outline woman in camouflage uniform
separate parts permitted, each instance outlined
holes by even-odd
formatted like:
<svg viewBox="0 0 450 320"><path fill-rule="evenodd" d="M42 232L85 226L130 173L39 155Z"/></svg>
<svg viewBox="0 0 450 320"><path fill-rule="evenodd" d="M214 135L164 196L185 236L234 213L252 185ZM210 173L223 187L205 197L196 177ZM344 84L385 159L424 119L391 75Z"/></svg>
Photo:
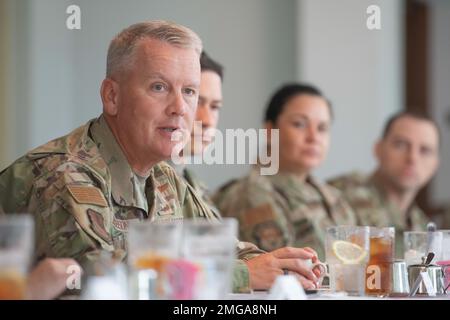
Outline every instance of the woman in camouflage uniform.
<svg viewBox="0 0 450 320"><path fill-rule="evenodd" d="M271 250L285 246L311 247L318 252L320 258L324 258L324 244L326 227L338 224L355 224L354 213L341 197L336 189L317 180L311 174L324 160L329 147L330 134L329 130L332 119L331 105L318 89L311 86L299 84L291 84L282 87L274 94L269 103L265 115L265 126L269 134L275 129L279 129L279 172L274 175L260 175L260 165L255 166L247 177L223 186L213 198L223 216L234 216L240 220L240 240L254 242L262 249ZM274 146L268 146L273 158Z"/></svg>

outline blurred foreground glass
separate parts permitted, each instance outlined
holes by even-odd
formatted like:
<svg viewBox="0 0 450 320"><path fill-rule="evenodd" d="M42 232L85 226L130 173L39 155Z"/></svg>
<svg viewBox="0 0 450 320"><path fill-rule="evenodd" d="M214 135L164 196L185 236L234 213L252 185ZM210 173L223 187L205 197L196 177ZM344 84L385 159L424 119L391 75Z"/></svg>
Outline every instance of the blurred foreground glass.
<svg viewBox="0 0 450 320"><path fill-rule="evenodd" d="M395 253L394 254L395 240L395 228L391 227L382 228L370 227L370 255L366 272L366 295L385 296L391 292L392 286L392 268L391 266L394 261Z"/></svg>
<svg viewBox="0 0 450 320"><path fill-rule="evenodd" d="M408 266L422 263L422 258L426 256L429 252L433 252L435 256L431 262L432 264L436 264L436 262L441 260L442 253L443 233L439 231L428 232L426 231L408 231L404 233L404 259L407 265Z"/></svg>
<svg viewBox="0 0 450 320"><path fill-rule="evenodd" d="M182 232L182 225L179 223L161 224L138 221L132 221L129 226L128 243L129 287L130 292L129 297L132 299L147 300L152 299L166 299L171 297L170 288L165 285L164 278L164 273L169 262L179 259L180 255L180 247Z"/></svg>
<svg viewBox="0 0 450 320"><path fill-rule="evenodd" d="M80 298L82 300L128 300L128 275L126 265L118 259L113 256L111 252L101 251L96 259L88 262L83 265L83 270L84 280L81 286L83 289Z"/></svg>
<svg viewBox="0 0 450 320"><path fill-rule="evenodd" d="M26 281L28 272L32 257L32 252L34 245L34 222L32 216L23 214L11 215L0 216L0 300L7 299L11 300L24 299L26 292Z"/></svg>
<svg viewBox="0 0 450 320"><path fill-rule="evenodd" d="M232 279L232 275L236 257L236 244L238 223L236 219L232 218L225 218L221 221L216 223L212 223L205 221L185 221L183 228L182 255L184 259L194 264L197 268L194 289L192 299L225 299L227 294L231 292Z"/></svg>
<svg viewBox="0 0 450 320"><path fill-rule="evenodd" d="M329 269L330 288L332 292L346 292L350 295L363 296L365 292L365 280L366 268L369 257L369 227L345 226L336 226L327 228L326 239L326 259Z"/></svg>
<svg viewBox="0 0 450 320"><path fill-rule="evenodd" d="M436 263L442 267L444 274L444 287L448 288L450 284L450 230L439 230L443 235L442 246L442 250L441 259ZM449 290L447 289L447 294L450 294Z"/></svg>

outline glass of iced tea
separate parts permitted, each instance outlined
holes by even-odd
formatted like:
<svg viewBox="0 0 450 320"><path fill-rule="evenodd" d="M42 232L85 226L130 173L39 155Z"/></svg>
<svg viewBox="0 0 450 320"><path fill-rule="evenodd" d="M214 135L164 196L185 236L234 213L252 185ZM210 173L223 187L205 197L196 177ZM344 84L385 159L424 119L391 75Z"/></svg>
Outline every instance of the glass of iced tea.
<svg viewBox="0 0 450 320"><path fill-rule="evenodd" d="M366 295L385 296L391 292L391 265L394 261L395 255L394 249L395 245L395 228L393 227L378 228L374 227L370 227L370 255L366 271Z"/></svg>
<svg viewBox="0 0 450 320"><path fill-rule="evenodd" d="M26 285L28 272L31 261L34 242L34 222L32 216L23 214L20 215L8 215L0 216L0 300L18 300L26 298Z"/></svg>

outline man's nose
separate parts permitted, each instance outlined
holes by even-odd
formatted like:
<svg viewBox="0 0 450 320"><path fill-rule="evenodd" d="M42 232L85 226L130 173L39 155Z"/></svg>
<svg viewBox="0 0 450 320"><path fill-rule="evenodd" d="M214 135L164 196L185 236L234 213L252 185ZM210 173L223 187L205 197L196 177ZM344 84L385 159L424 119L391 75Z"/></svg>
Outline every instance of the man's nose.
<svg viewBox="0 0 450 320"><path fill-rule="evenodd" d="M417 161L419 157L419 152L418 148L411 147L408 151L407 155L407 159L408 163L413 164L415 164Z"/></svg>
<svg viewBox="0 0 450 320"><path fill-rule="evenodd" d="M181 92L179 93L174 93L170 104L168 108L168 111L170 115L184 116L185 114L187 109L187 105L182 93Z"/></svg>

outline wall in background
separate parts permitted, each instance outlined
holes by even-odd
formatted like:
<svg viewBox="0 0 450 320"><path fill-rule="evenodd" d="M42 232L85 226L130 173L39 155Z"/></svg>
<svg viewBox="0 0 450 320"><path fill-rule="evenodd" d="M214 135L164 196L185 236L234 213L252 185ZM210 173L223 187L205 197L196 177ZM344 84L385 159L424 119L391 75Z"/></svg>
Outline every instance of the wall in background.
<svg viewBox="0 0 450 320"><path fill-rule="evenodd" d="M6 134L8 133L6 126L8 98L7 77L6 75L9 74L8 66L10 65L10 53L8 49L8 45L10 41L11 32L9 27L11 23L8 18L8 3L4 0L0 0L0 39L4 40L0 43L0 151L5 149L7 142ZM5 161L3 152L0 152L0 167L3 166Z"/></svg>
<svg viewBox="0 0 450 320"><path fill-rule="evenodd" d="M328 160L318 171L319 177L325 178L354 168L368 172L373 168L372 146L386 117L403 107L403 8L403 0L282 0L211 1L205 0L167 0L161 1L137 0L127 3L117 0L39 0L2 0L14 2L21 9L15 11L15 39L12 75L17 78L14 83L14 103L8 106L9 132L12 138L2 150L5 161L11 161L28 150L83 124L101 112L101 103L98 92L105 70L107 48L111 38L123 28L138 21L153 19L169 19L188 26L200 34L208 52L225 66L224 107L221 116L220 129L261 127L263 110L271 93L283 83L297 79L317 84L333 101L336 117L332 132L333 138ZM194 166L194 170L213 188L248 171L247 165ZM65 29L66 7L70 4L78 4L82 11L82 29L75 31ZM366 27L366 8L371 4L378 4L382 10L382 31L369 31Z"/></svg>
<svg viewBox="0 0 450 320"><path fill-rule="evenodd" d="M438 206L445 205L450 205L450 144L447 142L450 141L450 55L450 42L449 38L450 22L450 2L447 0L432 0L428 2L431 6L430 17L431 24L430 28L431 32L430 38L431 42L431 49L429 57L430 69L430 99L432 114L434 118L438 123L441 129L443 142L441 151L442 153L440 168L431 186L431 191L430 196L433 203Z"/></svg>
<svg viewBox="0 0 450 320"><path fill-rule="evenodd" d="M14 34L18 46L14 49L17 60L11 73L19 78L15 86L15 102L8 107L10 112L9 119L14 125L9 130L14 137L4 149L5 163L10 162L28 150L58 136L63 135L99 114L102 108L99 96L99 88L105 72L107 46L114 35L132 23L154 19L168 19L189 26L200 35L208 52L225 66L224 98L225 104L222 114L220 128L245 128L258 127L261 122L263 107L270 92L280 83L295 80L295 1L249 0L244 1L172 0L157 1L137 0L130 2L115 0L78 1L44 0L37 1L22 0L14 2L22 9L14 11L16 24L21 24L21 29ZM246 165L201 167L200 175L214 188L232 177L241 175L249 169ZM78 4L81 9L82 30L66 30L66 7L70 4Z"/></svg>
<svg viewBox="0 0 450 320"><path fill-rule="evenodd" d="M333 125L331 146L327 160L318 171L318 176L324 178L353 170L368 172L374 168L373 145L380 133L383 124L388 116L403 108L404 102L403 91L403 1L381 0L321 0L299 0L297 18L298 44L297 67L298 79L318 85L332 101L336 120ZM381 7L381 30L368 30L366 26L366 8L373 4Z"/></svg>

